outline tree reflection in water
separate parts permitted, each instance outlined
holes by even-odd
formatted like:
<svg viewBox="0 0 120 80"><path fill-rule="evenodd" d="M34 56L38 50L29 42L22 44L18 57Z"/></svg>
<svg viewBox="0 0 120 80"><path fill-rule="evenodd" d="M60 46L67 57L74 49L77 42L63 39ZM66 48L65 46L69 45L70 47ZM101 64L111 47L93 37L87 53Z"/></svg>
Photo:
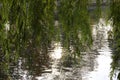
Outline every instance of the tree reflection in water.
<svg viewBox="0 0 120 80"><path fill-rule="evenodd" d="M79 78L80 80L82 75L83 76L85 71L80 70L80 69L81 67L86 69L86 67L78 66L78 64L84 63L83 64L83 65L87 65L88 68L91 72L94 68L93 66L98 64L94 64L94 60L97 56L92 54L87 54L86 51L90 49L92 42L92 29L91 24L98 22L102 14L104 13L104 6L108 5L109 3L105 4L101 4L103 0L96 0L95 6L93 2L92 7L92 8L88 5L92 4L87 0L68 0L70 1L64 0L10 0L0 0L0 55L0 79L3 80L19 80L17 79L35 80L37 76L42 76L43 73L50 73L55 74L55 72L58 72L57 79L60 74L59 72L63 70L63 75L62 73L60 77L66 77L67 80L69 76L72 79L71 69L73 69L73 67L77 65L77 66L73 72L74 78L75 79ZM119 25L119 10L117 10L119 6L119 4L118 4L113 1L112 10L112 14L113 22L115 26L114 29L115 35L114 37L116 41L115 44L119 43L119 27L115 27ZM102 48L104 43L101 43L105 35L101 34L105 32L102 32L98 31L96 39L95 46L97 44L96 48L98 49ZM113 72L116 67L116 64L114 64L117 60L118 62L120 57L116 56L112 58L114 58L112 69L113 67ZM119 45L115 45L116 51L116 53L119 53ZM92 13L94 7L96 9L94 15L93 12ZM54 24L55 21L58 21L59 24ZM89 60L91 61L86 61L87 63L84 62L87 58ZM61 53L65 55L61 58ZM61 46L55 46L56 43ZM55 41L55 45L51 43ZM54 69L53 73L50 69ZM9 26L9 27L5 25L6 24L10 25ZM85 58L83 59L83 63L81 58ZM94 20L92 22L92 19L96 19ZM52 57L56 57L54 58L52 60ZM103 11L103 13L102 13L101 8ZM106 18L106 15L103 16ZM86 55L84 57L82 55ZM96 53L97 55L97 50ZM56 53L58 54L53 54Z"/></svg>

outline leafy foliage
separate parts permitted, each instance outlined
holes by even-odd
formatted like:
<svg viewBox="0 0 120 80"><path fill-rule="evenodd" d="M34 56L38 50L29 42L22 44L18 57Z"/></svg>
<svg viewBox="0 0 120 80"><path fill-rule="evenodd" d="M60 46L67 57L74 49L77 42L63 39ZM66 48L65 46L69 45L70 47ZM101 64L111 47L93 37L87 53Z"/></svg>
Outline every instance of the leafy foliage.
<svg viewBox="0 0 120 80"><path fill-rule="evenodd" d="M17 64L17 62L19 62L20 57L21 57L27 61L28 61L28 68L31 72L35 70L31 68L37 66L33 65L34 63L38 65L37 68L47 64L47 60L44 61L44 59L49 59L48 55L49 49L52 45L52 41L56 41L61 42L63 48L68 52L65 53L68 53L70 58L72 57L76 58L76 56L80 56L80 52L86 50L92 43L91 29L90 22L90 18L88 12L88 5L89 1L87 0L68 0L70 1L64 0L56 0L56 4L54 0L1 0L0 3L2 3L2 7L0 9L1 13L0 14L0 49L1 47L0 54L0 59L4 61L1 61L0 69L4 68L0 74L4 74L4 75L8 76L6 80L14 79L11 75L10 70L12 65ZM100 0L98 0L97 5L98 3L98 11L96 12L100 12ZM58 21L59 24L56 27L54 24L55 21ZM100 17L100 14L97 16ZM33 74L32 72L31 75Z"/></svg>
<svg viewBox="0 0 120 80"><path fill-rule="evenodd" d="M119 36L120 32L120 14L119 16L120 12L120 9L119 11L120 6L120 2L116 0L117 1L111 1L111 17L113 22L113 26L114 38L114 45L113 43L114 48L114 52L112 53L114 53L113 57L112 68L112 73L111 73L113 77L115 70L120 68L119 62L120 58L120 34ZM119 78L119 76L117 77ZM111 78L112 80L112 77ZM118 80L119 80L120 79L118 79Z"/></svg>
<svg viewBox="0 0 120 80"><path fill-rule="evenodd" d="M64 0L61 0L61 5L64 5L60 7L60 11L59 18L60 16L60 21L62 28L63 32L62 30L62 35L63 47L66 47L69 51L72 46L73 48L73 49L75 52L75 54L80 55L80 51L82 46L84 45L84 46L91 43L92 42L91 31L90 25L89 22L89 17L88 13L87 6L88 1L86 0L80 1L70 0L69 2Z"/></svg>

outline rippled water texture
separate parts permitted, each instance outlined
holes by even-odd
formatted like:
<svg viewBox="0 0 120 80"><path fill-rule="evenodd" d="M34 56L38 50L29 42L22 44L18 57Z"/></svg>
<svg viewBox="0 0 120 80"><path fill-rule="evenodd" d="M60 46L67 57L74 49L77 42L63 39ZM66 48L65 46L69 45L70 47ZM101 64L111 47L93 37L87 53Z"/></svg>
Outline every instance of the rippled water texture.
<svg viewBox="0 0 120 80"><path fill-rule="evenodd" d="M53 57L52 68L47 71L51 71L51 73L44 73L40 76L36 77L37 80L110 80L110 77L111 65L110 65L112 61L111 55L112 57L112 51L109 47L109 43L107 39L108 37L108 31L112 29L110 25L111 24L106 25L104 20L101 17L99 24L95 25L93 25L93 35L94 39L93 46L92 50L88 52L81 52L81 56L82 55L78 65L70 67L65 67L61 65L60 66L61 59L59 58L61 58L63 54L62 54L63 52L61 47L59 43L55 43L56 47L52 54L51 55L52 59Z"/></svg>
<svg viewBox="0 0 120 80"><path fill-rule="evenodd" d="M54 48L52 49L50 49L49 55L42 55L43 54L36 55L32 57L31 58L29 54L28 57L29 59L21 57L19 60L19 62L18 67L14 69L14 74L12 75L17 75L18 73L19 77L16 79L21 80L110 80L110 76L112 57L111 59L112 53L112 51L110 47L109 48L108 35L108 31L112 29L110 25L111 24L105 24L105 21L101 18L99 23L94 25L93 26L93 45L91 49L86 52L81 52L81 54L79 58L77 58L77 64L68 63L68 67L64 66L64 64L63 62L68 58L63 59L63 58L66 53L59 42L53 42ZM117 80L115 77L113 80ZM50 56L48 57L44 57L47 56ZM40 56L44 56L42 57Z"/></svg>

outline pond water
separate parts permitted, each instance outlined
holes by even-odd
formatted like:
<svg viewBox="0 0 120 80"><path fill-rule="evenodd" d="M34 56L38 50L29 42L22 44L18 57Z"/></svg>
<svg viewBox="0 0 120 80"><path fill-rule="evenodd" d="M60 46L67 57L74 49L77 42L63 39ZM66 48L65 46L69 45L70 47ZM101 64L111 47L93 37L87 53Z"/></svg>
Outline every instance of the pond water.
<svg viewBox="0 0 120 80"><path fill-rule="evenodd" d="M110 44L112 43L108 40L108 32L111 31L112 31L111 22L106 23L106 21L102 18L100 18L98 24L97 21L98 17L96 13L94 13L94 9L97 7L93 4L92 6L91 4L88 10L91 20L90 19L90 24L92 24L92 30L93 44L86 52L83 50L85 52L81 52L79 58L77 55L76 60L76 61L67 54L70 54L68 50L68 53L62 46L62 39L59 40L61 40L61 44L60 42L51 42L51 40L49 45L49 39L47 44L46 42L48 38L53 36L50 35L44 37L44 34L48 34L45 32L46 33L42 34L42 38L46 38L45 39L41 39L41 43L43 44L41 48L39 48L33 44L31 44L31 40L26 43L27 45L28 43L27 48L29 50L21 51L20 53L16 54L18 52L14 52L14 51L10 54L0 55L0 80L118 80L117 77L120 73L119 70L117 70L112 74L116 74L117 75L113 75L112 79L110 79L111 75L112 67L111 63L115 63L113 60L113 51ZM105 17L103 18L106 18L106 13L109 12L108 7L108 6L103 4L101 7L101 15ZM10 28L9 22L6 22L5 26L6 34L7 35ZM55 25L53 26L59 26L59 21L55 21ZM68 44L70 47L71 52L73 51L71 46L70 43L65 43ZM63 37L62 34L62 32L60 32L61 34L62 35L58 35L57 33L57 37ZM80 32L78 36L81 38L81 35ZM5 59L4 55L7 57ZM106 0L102 1L104 2L105 1L106 3ZM2 6L0 3L0 7ZM59 30L62 31L62 27L61 30ZM74 35L73 38L75 38ZM75 40L77 39L72 39ZM1 52L1 47L0 50Z"/></svg>
<svg viewBox="0 0 120 80"><path fill-rule="evenodd" d="M95 25L93 25L93 36L94 40L93 42L93 46L90 51L89 49L88 52L81 52L81 55L80 59L77 60L77 63L78 64L67 67L65 67L62 63L63 61L62 56L64 56L64 51L62 48L60 43L59 42L55 42L53 43L54 47L49 53L50 53L49 58L50 56L50 59L48 58L41 60L37 57L39 56L40 57L42 55L38 55L35 57L33 58L37 58L32 60L36 61L37 59L37 62L29 61L31 60L27 60L24 58L20 58L18 67L19 66L18 70L17 70L20 77L19 76L18 80L110 80L110 75L112 58L112 51L110 47L109 48L109 43L107 39L108 37L108 31L112 29L110 25L106 25L104 20L101 18L99 23ZM117 80L116 77L112 80ZM46 64L43 64L44 63Z"/></svg>
<svg viewBox="0 0 120 80"><path fill-rule="evenodd" d="M112 50L110 46L110 42L108 40L108 32L112 30L111 23L109 21L107 25L105 21L103 18L100 18L99 23L92 25L93 26L92 30L93 42L93 46L85 52L81 52L80 57L77 57L76 60L77 63L70 62L72 61L72 58L66 57L67 58L63 58L66 56L66 51L61 47L61 43L59 42L53 42L52 44L53 46L46 52L47 51L45 48L45 53L43 50L43 53L37 53L33 51L33 53L31 50L31 54L27 53L20 55L19 59L17 64L13 63L11 63L9 69L5 69L10 71L10 75L12 78L12 80L110 80L111 75L111 63L113 62L112 59ZM5 78L8 76L3 74L4 72L4 71L1 70L0 76L0 80L10 80ZM112 80L117 80L117 78L115 75ZM120 73L116 71L117 72L116 75L117 75ZM71 60L69 61L67 61L68 58ZM8 26L7 23L6 26ZM66 61L68 62L64 63ZM67 65L67 66L64 65L68 64ZM6 74L7 72L7 71L5 72ZM7 27L6 28L7 30ZM47 53L49 54L46 54Z"/></svg>

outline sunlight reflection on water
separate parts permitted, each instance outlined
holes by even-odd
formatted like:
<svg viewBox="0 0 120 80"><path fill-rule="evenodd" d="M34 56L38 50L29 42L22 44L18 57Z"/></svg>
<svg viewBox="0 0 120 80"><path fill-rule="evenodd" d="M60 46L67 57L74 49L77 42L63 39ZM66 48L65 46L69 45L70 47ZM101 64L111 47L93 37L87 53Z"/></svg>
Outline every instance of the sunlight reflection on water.
<svg viewBox="0 0 120 80"><path fill-rule="evenodd" d="M54 60L54 57L56 59L60 59L62 56L62 49L60 45L60 43L56 43L55 46L55 48L51 56Z"/></svg>
<svg viewBox="0 0 120 80"><path fill-rule="evenodd" d="M96 58L97 63L98 61L98 66L94 71L90 72L89 80L110 80L110 72L111 70L110 69L111 65L110 65L112 61L111 56L111 52L98 52L101 54L97 57L99 58Z"/></svg>
<svg viewBox="0 0 120 80"><path fill-rule="evenodd" d="M93 31L93 36L95 36L95 42L97 38L99 41L97 42L101 44L99 45L96 44L96 46L100 46L102 47L98 47L97 52L98 50L99 55L98 56L95 60L97 61L98 65L93 71L89 72L89 75L87 80L110 80L110 75L111 67L112 57L111 59L112 53L111 55L112 51L111 53L112 50L108 47L109 45L108 40L107 42L108 36L108 31L111 30L112 30L111 24L110 23L106 25L104 20L101 18L99 23L97 24L99 25L94 26Z"/></svg>
<svg viewBox="0 0 120 80"><path fill-rule="evenodd" d="M55 47L52 53L51 52L51 57L53 60L52 68L51 71L53 71L49 74L50 73L44 73L46 74L43 73L41 77L37 77L38 80L67 80L65 79L72 80L110 80L110 75L111 67L112 57L111 59L112 53L111 55L112 51L109 47L109 43L107 39L108 37L108 31L112 29L110 24L105 24L105 20L104 20L101 18L99 23L98 24L93 26L93 35L94 39L93 46L96 48L93 48L97 51L95 53L94 51L91 53L85 52L85 55L83 52L83 61L84 62L80 61L82 64L81 68L79 64L79 67L77 68L75 67L71 68L71 70L67 72L68 71L62 71L61 73L57 67L59 67L57 66L61 67L58 65L62 56L62 49L60 43L54 43ZM85 63L84 61L85 59ZM57 77L59 78L56 78Z"/></svg>
<svg viewBox="0 0 120 80"><path fill-rule="evenodd" d="M100 23L98 25L94 25L93 28L93 35L94 39L93 44L94 50L89 53L90 52L85 52L81 53L82 60L81 58L80 63L78 66L79 67L72 66L74 67L65 67L60 64L63 53L62 55L63 51L64 52L62 48L60 43L58 42L54 42L54 49L50 52L50 56L52 60L51 68L49 69L45 69L43 73L39 76L36 76L35 79L38 80L110 80L110 75L111 67L112 57L111 59L112 53L111 55L112 51L109 47L109 43L107 39L108 37L108 31L112 29L110 25L111 24L105 24L104 20L100 19ZM115 80L117 79L112 79ZM66 70L68 71L65 71Z"/></svg>
<svg viewBox="0 0 120 80"><path fill-rule="evenodd" d="M54 46L55 47L53 51L51 53L51 55L50 55L53 60L51 70L50 68L51 73L43 73L42 76L36 77L37 80L54 80L54 78L60 75L60 72L58 68L59 60L62 56L62 48L60 43L58 42L59 43L55 43Z"/></svg>

